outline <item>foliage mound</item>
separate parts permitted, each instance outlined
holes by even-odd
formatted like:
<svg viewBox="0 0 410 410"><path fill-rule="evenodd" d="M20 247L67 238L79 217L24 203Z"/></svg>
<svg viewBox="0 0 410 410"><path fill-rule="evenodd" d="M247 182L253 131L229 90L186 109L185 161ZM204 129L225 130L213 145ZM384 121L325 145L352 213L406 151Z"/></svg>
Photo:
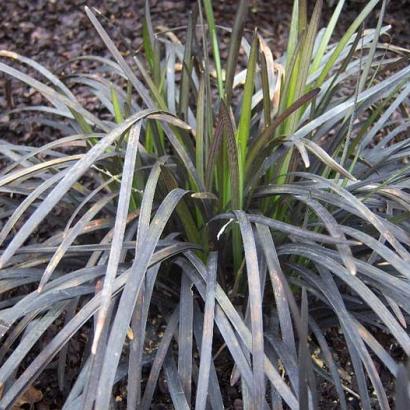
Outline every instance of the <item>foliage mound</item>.
<svg viewBox="0 0 410 410"><path fill-rule="evenodd" d="M227 391L227 372L246 409L328 408L335 399L338 408L347 409L349 399L358 398L363 409L392 407L392 386L383 386L378 370L386 369L392 382L399 376L397 405L407 402L406 368L391 355L391 345L400 350L402 360L410 354L407 320L410 312L409 139L404 137L410 125L408 105L410 69L407 50L380 41L390 28L382 25L387 1L370 0L339 41L332 43L332 35L345 1L339 0L327 27L320 29L321 0L308 17L306 0L295 0L286 54L276 61L261 34L244 31L248 1L239 2L233 30L216 26L210 0L203 0L190 13L183 44L177 38L178 31L154 32L147 3L143 30L144 50L121 54L91 9L85 11L113 57L81 56L94 63L95 71L57 76L33 60L7 51L0 51L0 71L23 82L43 96L44 105L18 108L6 114L22 120L29 118L59 129L65 136L38 148L1 141L0 150L5 167L1 170L0 338L0 409L9 409L49 366L56 373L66 409L115 409L115 393L124 390L128 409L149 409L155 398L160 377L164 377L174 408L220 409L231 404ZM78 89L99 103L99 109L91 111L75 97ZM222 35L231 36L227 61L221 59L219 44ZM81 338L80 358L72 365L70 344ZM378 26L372 30L365 27L366 17L379 9ZM324 395L324 384L334 386L332 397Z"/></svg>

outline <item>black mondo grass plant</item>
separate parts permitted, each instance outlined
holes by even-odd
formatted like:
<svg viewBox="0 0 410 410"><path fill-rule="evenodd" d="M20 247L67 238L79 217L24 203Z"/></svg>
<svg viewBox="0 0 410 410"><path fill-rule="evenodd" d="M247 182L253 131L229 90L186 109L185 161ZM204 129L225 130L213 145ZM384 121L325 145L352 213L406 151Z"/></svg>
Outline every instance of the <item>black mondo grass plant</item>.
<svg viewBox="0 0 410 410"><path fill-rule="evenodd" d="M38 112L34 120L63 130L66 135L39 148L1 141L0 285L0 409L10 409L47 369L55 373L64 401L63 409L99 409L120 408L114 396L122 390L127 409L149 409L156 400L160 380L166 380L169 408L221 409L232 405L227 386L234 385L245 409L277 409L350 408L352 398L364 409L408 408L408 374L403 362L410 353L410 338L406 327L410 312L410 167L409 116L410 72L407 50L381 42L390 28L382 25L387 1L369 0L343 36L333 43L333 33L345 1L339 0L326 27L320 28L322 0L318 0L309 16L306 0L295 0L286 54L276 61L262 35L243 30L249 2L240 0L232 31L216 25L210 0L203 0L192 9L182 44L175 31L156 32L146 2L142 50L131 52L127 58L118 50L92 10L85 11L113 58L82 56L96 65L95 71L57 76L31 59L6 51L0 51L0 71L27 84L43 96L45 105L18 108L7 114L23 119L29 110ZM96 112L83 107L73 92L79 85L101 104ZM68 371L72 342L81 335L82 348L75 368ZM221 59L219 44L222 34L231 36L227 61ZM379 18L375 29L365 28L367 17L378 9ZM380 368L389 375L390 387L381 381ZM324 384L333 386L331 397L322 394ZM391 346L400 351L399 359L392 354ZM156 328L152 316L162 323Z"/></svg>

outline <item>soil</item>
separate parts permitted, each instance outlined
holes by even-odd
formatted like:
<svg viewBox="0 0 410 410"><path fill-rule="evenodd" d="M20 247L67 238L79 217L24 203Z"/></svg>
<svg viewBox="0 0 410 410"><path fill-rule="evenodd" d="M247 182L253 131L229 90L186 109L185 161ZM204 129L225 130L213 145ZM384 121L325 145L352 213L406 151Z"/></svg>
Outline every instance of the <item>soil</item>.
<svg viewBox="0 0 410 410"><path fill-rule="evenodd" d="M142 42L141 36L144 1L138 0L29 0L10 0L1 2L0 13L0 49L7 49L32 58L44 65L52 71L58 71L60 67L74 57L89 54L108 56L108 52L84 13L83 8L86 4L99 10L104 24L109 30L114 41L121 50L138 50ZM56 130L30 122L14 121L7 118L2 120L2 113L15 106L38 104L38 95L17 81L7 79L0 74L0 138L16 143L35 145L41 145L58 137ZM286 46L292 1L276 0L252 0L246 29L251 32L256 26L268 42L276 58L282 54ZM187 0L151 0L151 10L153 23L158 29L180 27L185 27L188 11L194 2ZM387 24L392 24L392 44L409 47L410 29L410 1L393 0L390 4L385 20ZM41 391L41 399L36 403L29 400L19 408L54 409L61 408L62 396L59 392L54 369L48 369L43 374L38 384L34 385L31 397ZM228 387L231 368L225 365L228 360L227 353L223 352L217 362L219 369L226 377L221 378L226 381L226 397L232 409L241 409L242 405L237 387ZM237 0L215 1L215 14L217 23L231 28L237 5ZM350 0L344 12L337 33L342 34L363 6L364 1ZM79 334L78 340L70 344L68 363L74 368L78 362L84 342ZM159 388L157 409L170 408L165 386ZM322 19L327 22L332 10L324 4ZM222 37L222 57L226 53L229 38ZM334 394L330 385L323 384L323 392L330 397ZM118 408L122 408L121 400L125 393L120 386L118 393ZM376 17L366 23L368 27L374 26ZM337 345L338 336L336 331L333 344ZM358 404L351 401L351 408L357 408ZM77 65L70 67L74 69L85 68ZM182 29L176 33L183 38Z"/></svg>

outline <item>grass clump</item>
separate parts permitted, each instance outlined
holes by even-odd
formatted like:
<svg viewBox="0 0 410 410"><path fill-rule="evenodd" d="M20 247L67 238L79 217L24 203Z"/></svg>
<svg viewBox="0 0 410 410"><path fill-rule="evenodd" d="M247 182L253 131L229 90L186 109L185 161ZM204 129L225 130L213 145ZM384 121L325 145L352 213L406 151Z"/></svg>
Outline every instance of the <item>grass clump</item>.
<svg viewBox="0 0 410 410"><path fill-rule="evenodd" d="M407 50L380 43L380 37L390 29L382 24L387 1L369 0L341 39L332 44L332 35L345 2L339 1L327 26L320 28L321 0L308 16L306 0L295 0L286 55L275 61L266 42L258 32L244 32L248 1L239 2L226 62L219 51L220 29L214 20L211 0L203 0L190 12L184 45L172 33L155 33L147 2L143 33L144 50L125 60L91 9L85 11L113 58L85 56L99 63L98 70L61 79L32 60L3 50L0 71L22 81L40 93L49 104L28 108L42 113L36 119L66 130L68 135L37 148L3 142L0 149L6 165L0 176L2 211L0 270L0 363L1 409L10 408L54 359L59 385L64 394L64 408L109 409L117 385L127 385L126 407L148 409L153 401L162 370L174 408L220 409L228 405L215 352L224 349L229 352L231 383L238 386L245 409L320 407L323 383L333 383L338 406L346 410L348 398L359 398L363 409L389 409L392 403L378 373L379 364L395 377L406 372L377 337L381 331L407 356L410 352L410 340L406 327L410 310L409 197L409 139L402 138L409 126L408 102L410 70ZM67 377L68 346L80 331L88 338L73 379ZM153 314L160 314L166 328L153 354L144 349ZM339 331L354 379L343 376L341 363L334 358L331 334ZM82 106L72 90L79 83L100 101L100 112L91 112ZM380 12L376 29L364 29L365 20L377 7ZM51 223L58 228L44 238L36 234L39 226ZM407 379L403 376L397 391L400 404L406 401ZM59 323L48 344L42 343L42 335L55 323ZM35 346L42 346L33 360L26 358ZM25 116L25 108L19 108L9 115ZM24 65L39 75L25 75ZM66 151L79 146L75 154Z"/></svg>

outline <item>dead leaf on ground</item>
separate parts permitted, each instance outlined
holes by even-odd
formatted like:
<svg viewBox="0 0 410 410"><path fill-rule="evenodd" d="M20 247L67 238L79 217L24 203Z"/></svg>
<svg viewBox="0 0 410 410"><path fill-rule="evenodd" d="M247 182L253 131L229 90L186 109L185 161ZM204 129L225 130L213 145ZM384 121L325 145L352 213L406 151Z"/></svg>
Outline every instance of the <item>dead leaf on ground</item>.
<svg viewBox="0 0 410 410"><path fill-rule="evenodd" d="M35 403L36 403L40 402L43 398L43 393L39 390L35 388L31 385L17 400L15 405L12 408L12 410L21 410L23 405L29 404L31 408Z"/></svg>

